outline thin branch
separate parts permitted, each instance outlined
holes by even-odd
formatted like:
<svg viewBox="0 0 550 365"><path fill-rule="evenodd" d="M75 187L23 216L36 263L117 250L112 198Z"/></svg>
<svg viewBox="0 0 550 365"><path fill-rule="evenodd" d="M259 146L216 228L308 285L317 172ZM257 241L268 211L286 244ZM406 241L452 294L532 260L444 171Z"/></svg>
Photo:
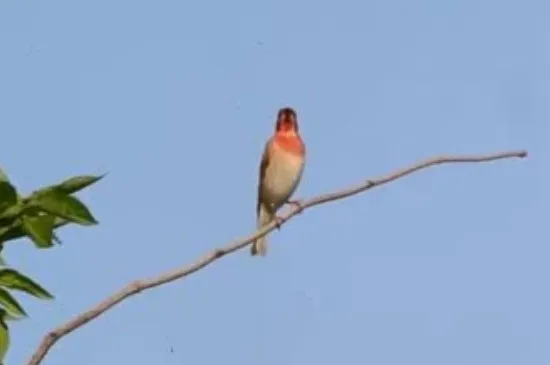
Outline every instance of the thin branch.
<svg viewBox="0 0 550 365"><path fill-rule="evenodd" d="M245 247L258 238L263 236L275 229L277 223L273 222L252 234L239 239L223 247L216 249L201 257L193 263L161 274L151 278L134 281L113 295L109 297L91 309L79 315L48 333L44 338L28 363L28 365L39 365L53 345L61 338L101 315L119 303L128 298L143 291L183 278L204 268L222 257ZM485 162L502 159L515 158L523 158L527 156L527 152L523 150L484 155L454 156L440 156L425 160L411 166L372 180L367 180L357 185L339 191L318 196L302 202L301 207L295 206L286 213L282 215L280 224L283 224L296 215L311 207L352 196L403 177L417 171L436 165L451 163L462 163Z"/></svg>

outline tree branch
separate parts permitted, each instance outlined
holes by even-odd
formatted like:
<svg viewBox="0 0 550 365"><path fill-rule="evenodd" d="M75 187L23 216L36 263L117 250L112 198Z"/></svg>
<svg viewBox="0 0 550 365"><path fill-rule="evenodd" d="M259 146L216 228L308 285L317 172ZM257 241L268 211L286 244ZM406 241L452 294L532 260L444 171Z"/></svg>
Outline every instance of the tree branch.
<svg viewBox="0 0 550 365"><path fill-rule="evenodd" d="M101 315L119 303L128 298L143 291L183 278L200 270L224 256L243 248L258 238L264 236L276 227L277 223L273 222L254 233L234 241L223 247L216 249L201 257L193 263L172 270L151 278L134 281L113 295L107 298L91 309L84 312L48 333L42 340L39 346L29 361L27 365L39 365L53 345L61 338ZM523 158L527 156L527 151L520 150L484 155L440 156L425 160L411 166L371 180L367 180L359 184L340 191L318 196L301 203L301 208L297 206L289 210L286 214L282 215L280 224L283 224L302 211L314 206L345 198L393 181L415 172L432 166L449 163L482 162L512 158Z"/></svg>

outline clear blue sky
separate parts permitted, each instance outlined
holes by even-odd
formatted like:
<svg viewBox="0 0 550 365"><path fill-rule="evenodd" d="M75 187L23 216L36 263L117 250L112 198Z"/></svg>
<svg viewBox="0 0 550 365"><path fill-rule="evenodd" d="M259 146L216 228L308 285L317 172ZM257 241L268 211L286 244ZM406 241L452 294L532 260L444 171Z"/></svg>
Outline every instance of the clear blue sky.
<svg viewBox="0 0 550 365"><path fill-rule="evenodd" d="M529 160L436 167L358 197L313 209L270 236L270 254L264 259L252 259L247 251L239 252L189 278L134 297L58 343L43 363L48 365L77 364L292 364L545 365L550 363L550 323L548 207L550 203L548 166L550 126L550 5L544 1L302 1L105 1L4 1L0 6L0 119L2 123L1 166L24 193L72 175L109 172L108 178L81 195L102 224L93 228L66 228L60 233L65 245L41 253L25 240L7 245L5 256L12 265L42 282L57 298L52 303L21 297L31 317L14 325L7 365L23 364L45 333L137 278L144 278L192 261L205 252L254 230L257 169L264 142L272 132L277 109L288 104L298 109L302 134L308 146L308 162L298 197L308 197L362 181L438 153L480 153L525 147L531 154Z"/></svg>

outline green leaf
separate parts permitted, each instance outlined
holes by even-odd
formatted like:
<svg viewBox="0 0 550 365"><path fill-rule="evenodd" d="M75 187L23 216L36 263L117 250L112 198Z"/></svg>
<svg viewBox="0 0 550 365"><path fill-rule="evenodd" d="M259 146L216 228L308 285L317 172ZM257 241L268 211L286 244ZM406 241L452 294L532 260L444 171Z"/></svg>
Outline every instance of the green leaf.
<svg viewBox="0 0 550 365"><path fill-rule="evenodd" d="M9 331L5 318L6 314L6 310L0 309L0 364L4 364L4 359L10 344Z"/></svg>
<svg viewBox="0 0 550 365"><path fill-rule="evenodd" d="M9 224L8 224L4 222L0 225L0 242L4 243L5 242L9 240L15 238L9 238L12 236L17 233L21 233L21 235L17 237L24 236L25 234L21 229L19 220L14 220ZM22 232L17 232L18 230Z"/></svg>
<svg viewBox="0 0 550 365"><path fill-rule="evenodd" d="M25 210L25 205L18 202L17 204L9 206L0 213L0 218L1 226L5 226L10 224L16 218L22 214Z"/></svg>
<svg viewBox="0 0 550 365"><path fill-rule="evenodd" d="M55 186L59 190L67 194L71 194L83 189L95 183L103 178L105 174L97 176L87 175L78 176L70 178Z"/></svg>
<svg viewBox="0 0 550 365"><path fill-rule="evenodd" d="M5 238L10 232L20 226L20 221L17 219L11 219L13 220L5 221L0 221L1 222L0 227L0 242L4 242L8 240L9 239Z"/></svg>
<svg viewBox="0 0 550 365"><path fill-rule="evenodd" d="M27 315L23 308L21 306L16 300L7 290L0 288L0 304L7 312L9 314L15 317L26 317Z"/></svg>
<svg viewBox="0 0 550 365"><path fill-rule="evenodd" d="M0 241L0 266L6 266L6 263L2 256L2 251L4 247L3 244L4 243Z"/></svg>
<svg viewBox="0 0 550 365"><path fill-rule="evenodd" d="M35 195L31 200L32 205L48 213L82 225L93 225L98 223L89 210L80 200L58 189L51 189Z"/></svg>
<svg viewBox="0 0 550 365"><path fill-rule="evenodd" d="M21 218L24 231L28 235L38 248L50 248L53 244L52 240L53 236L53 229L55 218L54 216L47 214L45 215L41 215L35 216L25 215Z"/></svg>
<svg viewBox="0 0 550 365"><path fill-rule="evenodd" d="M11 269L0 269L0 285L6 288L11 289L22 291L41 299L53 299L54 297L45 289L37 283L28 277L22 274L15 270Z"/></svg>
<svg viewBox="0 0 550 365"><path fill-rule="evenodd" d="M9 182L5 181L0 181L0 213L4 212L8 208L17 204L18 199L16 190Z"/></svg>
<svg viewBox="0 0 550 365"><path fill-rule="evenodd" d="M4 170L0 169L0 181L8 182L9 180L7 176L3 171Z"/></svg>
<svg viewBox="0 0 550 365"><path fill-rule="evenodd" d="M0 242L4 242L12 240L16 240L20 238L27 237L27 233L23 229L20 218L11 224L13 225L6 227L0 227ZM54 228L56 229L66 225L72 223L62 218L56 217L54 224ZM57 243L61 243L54 231L53 236L53 240L57 242Z"/></svg>

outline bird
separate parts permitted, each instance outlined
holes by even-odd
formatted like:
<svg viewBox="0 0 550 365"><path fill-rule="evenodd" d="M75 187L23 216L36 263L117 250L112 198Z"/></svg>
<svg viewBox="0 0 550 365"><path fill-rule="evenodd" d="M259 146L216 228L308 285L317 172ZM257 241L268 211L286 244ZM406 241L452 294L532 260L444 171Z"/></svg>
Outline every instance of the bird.
<svg viewBox="0 0 550 365"><path fill-rule="evenodd" d="M256 213L257 217L257 228L260 229L274 220L280 230L280 218L275 214L285 203L297 205L301 209L299 201L293 201L289 200L301 181L305 165L306 153L306 147L300 135L297 115L295 110L290 107L284 107L278 110L274 133L265 144L260 163L258 185ZM252 243L251 250L251 256L259 255L265 256L267 252L267 239L265 235Z"/></svg>

